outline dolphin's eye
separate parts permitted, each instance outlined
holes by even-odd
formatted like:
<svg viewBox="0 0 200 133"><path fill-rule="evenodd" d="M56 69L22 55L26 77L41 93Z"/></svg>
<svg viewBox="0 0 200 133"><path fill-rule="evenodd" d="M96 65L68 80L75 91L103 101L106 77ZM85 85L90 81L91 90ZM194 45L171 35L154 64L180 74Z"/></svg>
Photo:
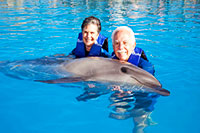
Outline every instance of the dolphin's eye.
<svg viewBox="0 0 200 133"><path fill-rule="evenodd" d="M127 73L127 69L124 67L122 67L121 70L123 73Z"/></svg>

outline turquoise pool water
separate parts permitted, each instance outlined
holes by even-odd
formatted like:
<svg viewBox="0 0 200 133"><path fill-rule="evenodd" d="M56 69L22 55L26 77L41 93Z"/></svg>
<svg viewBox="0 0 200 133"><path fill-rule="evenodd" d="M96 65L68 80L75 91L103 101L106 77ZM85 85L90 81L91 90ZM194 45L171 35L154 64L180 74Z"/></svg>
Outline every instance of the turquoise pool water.
<svg viewBox="0 0 200 133"><path fill-rule="evenodd" d="M156 73L156 77L163 85L163 87L171 91L170 97L159 97L151 116L152 120L158 124L144 128L146 133L187 133L189 132L196 133L200 132L199 122L200 118L199 114L200 108L199 98L200 92L199 88L200 84L200 35L200 0L139 0L128 0L124 1L120 0L40 0L33 1L25 0L0 0L0 61L9 61L32 60L46 56L63 53L68 53L75 47L78 34L81 30L80 26L84 18L92 15L100 18L102 25L102 34L109 36L109 51L112 52L111 37L112 32L116 27L125 25L132 28L136 34L137 46L144 49L150 61L155 65ZM81 132L94 133L131 133L134 126L132 118L124 120L117 120L109 117L110 107L109 94L103 95L95 99L84 102L75 98L84 92L82 87L76 85L66 86L43 84L29 80L20 80L0 73L0 133L42 133L46 132L51 133L77 133Z"/></svg>

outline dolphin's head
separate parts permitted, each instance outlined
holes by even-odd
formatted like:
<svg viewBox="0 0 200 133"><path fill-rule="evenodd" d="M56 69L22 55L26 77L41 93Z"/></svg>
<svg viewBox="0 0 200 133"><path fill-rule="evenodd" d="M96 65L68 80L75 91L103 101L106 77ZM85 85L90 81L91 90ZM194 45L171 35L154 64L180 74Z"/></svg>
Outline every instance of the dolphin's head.
<svg viewBox="0 0 200 133"><path fill-rule="evenodd" d="M131 65L128 64L121 66L120 71L124 74L129 75L133 82L137 81L138 83L138 84L142 85L147 88L151 88L153 92L157 92L162 95L166 96L170 95L170 92L169 91L162 88L162 86L158 80L152 75L146 71L138 67Z"/></svg>
<svg viewBox="0 0 200 133"><path fill-rule="evenodd" d="M141 69L137 67L132 67L131 65L131 67L128 65L124 66L123 65L120 69L120 70L123 74L127 74L128 75L133 79L137 81L141 84L145 85L149 87L161 87L161 84L160 83L154 76L147 72L142 69Z"/></svg>

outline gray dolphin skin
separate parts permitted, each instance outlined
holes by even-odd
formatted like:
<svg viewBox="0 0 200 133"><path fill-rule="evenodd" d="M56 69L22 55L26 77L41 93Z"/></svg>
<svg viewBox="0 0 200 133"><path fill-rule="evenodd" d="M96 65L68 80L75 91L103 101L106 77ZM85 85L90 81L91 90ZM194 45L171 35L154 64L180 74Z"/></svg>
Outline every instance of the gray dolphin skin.
<svg viewBox="0 0 200 133"><path fill-rule="evenodd" d="M164 96L169 96L170 92L167 90L162 88L162 86L158 80L152 75L144 70L127 62L123 62L118 60L106 58L98 57L89 57L85 58L75 59L69 62L63 63L60 66L63 71L65 71L69 72L72 76L62 78L53 80L40 81L40 82L49 83L68 83L86 81L95 81L116 83L133 85L134 86L141 86L145 88L149 88L150 92L154 92Z"/></svg>

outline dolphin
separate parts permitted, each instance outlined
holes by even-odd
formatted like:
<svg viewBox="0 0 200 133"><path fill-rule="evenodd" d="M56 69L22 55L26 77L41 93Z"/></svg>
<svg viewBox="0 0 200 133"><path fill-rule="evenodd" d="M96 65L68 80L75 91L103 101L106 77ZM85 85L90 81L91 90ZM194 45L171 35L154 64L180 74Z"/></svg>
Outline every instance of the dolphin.
<svg viewBox="0 0 200 133"><path fill-rule="evenodd" d="M169 96L170 92L167 90L162 88L162 86L158 80L152 75L146 71L134 65L127 62L121 61L114 59L99 57L87 57L85 58L81 58L66 62L62 63L60 67L63 71L70 73L70 75L71 76L58 79L48 80L38 80L36 81L47 83L53 83L51 84L60 83L68 83L86 81L95 81L109 83L125 84L135 86L141 86L144 88L148 88L148 91L157 93L164 96Z"/></svg>

